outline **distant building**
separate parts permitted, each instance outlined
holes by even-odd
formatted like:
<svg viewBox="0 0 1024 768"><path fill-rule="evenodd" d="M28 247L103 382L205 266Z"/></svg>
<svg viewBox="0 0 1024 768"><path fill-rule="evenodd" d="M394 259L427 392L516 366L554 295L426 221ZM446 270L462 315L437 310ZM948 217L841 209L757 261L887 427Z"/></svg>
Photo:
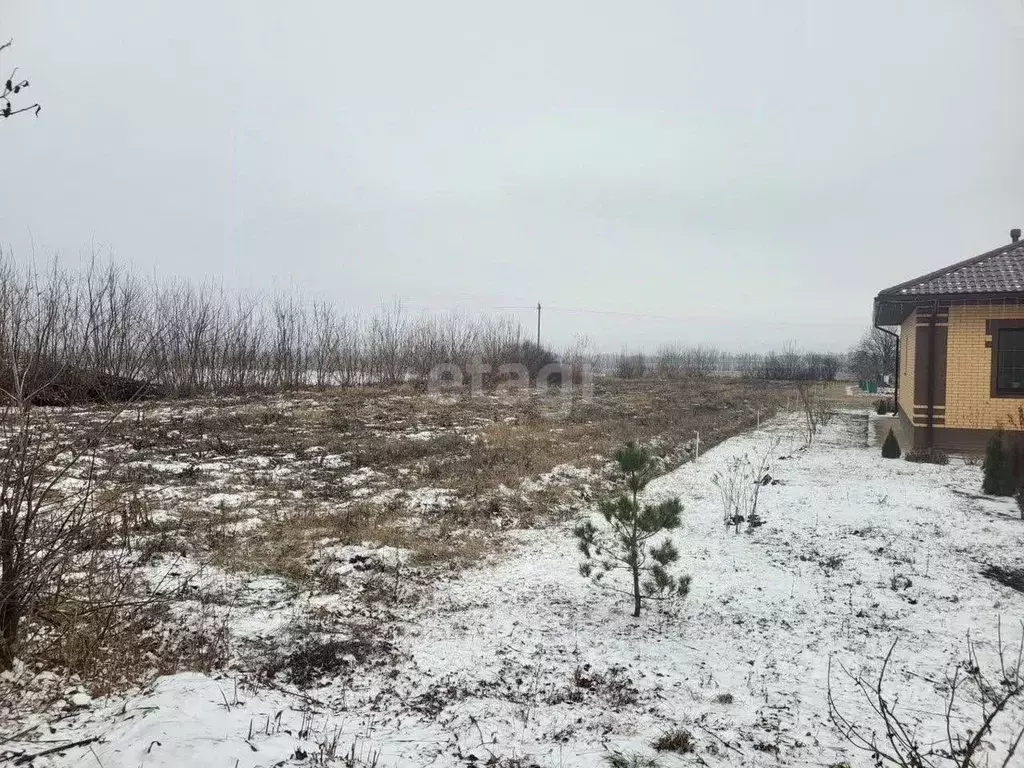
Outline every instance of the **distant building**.
<svg viewBox="0 0 1024 768"><path fill-rule="evenodd" d="M949 450L980 451L996 429L1024 430L1024 242L1020 241L1021 231L1012 229L1010 244L881 291L874 301L874 325L900 328L897 380L897 436L903 449L932 446Z"/></svg>

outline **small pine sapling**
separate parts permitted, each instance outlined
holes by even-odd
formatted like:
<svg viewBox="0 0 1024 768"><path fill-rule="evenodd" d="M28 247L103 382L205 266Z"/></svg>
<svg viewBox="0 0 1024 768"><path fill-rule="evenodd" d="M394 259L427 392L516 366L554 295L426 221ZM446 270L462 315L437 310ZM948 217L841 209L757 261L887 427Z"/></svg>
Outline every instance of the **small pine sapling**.
<svg viewBox="0 0 1024 768"><path fill-rule="evenodd" d="M892 459L898 459L901 455L901 450L897 439L891 427L882 445L882 454L883 458Z"/></svg>
<svg viewBox="0 0 1024 768"><path fill-rule="evenodd" d="M615 460L624 479L626 492L599 504L599 511L608 529L599 529L592 520L583 521L573 531L585 560L580 567L581 574L601 584L605 575L614 569L628 570L632 580L633 616L639 617L643 599L683 598L689 593L690 576L672 576L667 568L679 559L679 552L668 537L660 545L650 546L651 539L661 532L677 529L681 523L682 506L678 499L672 499L656 504L640 504L639 495L655 475L657 468L648 449L629 443L615 454Z"/></svg>

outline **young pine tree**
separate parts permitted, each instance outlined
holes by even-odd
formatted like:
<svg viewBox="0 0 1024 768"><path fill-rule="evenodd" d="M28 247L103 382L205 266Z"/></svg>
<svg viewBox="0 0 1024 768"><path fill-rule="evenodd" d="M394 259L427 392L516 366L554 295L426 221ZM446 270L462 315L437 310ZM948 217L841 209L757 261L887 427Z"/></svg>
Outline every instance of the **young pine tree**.
<svg viewBox="0 0 1024 768"><path fill-rule="evenodd" d="M665 599L684 596L689 592L690 576L675 577L669 574L667 567L678 560L680 554L668 537L660 545L650 546L651 539L661 532L679 528L682 506L677 498L654 505L641 505L638 497L657 472L649 450L629 442L614 455L624 479L625 492L600 504L599 511L607 525L607 529L600 529L590 520L580 523L574 531L580 550L586 559L580 566L581 574L599 583L613 569L626 570L632 579L633 617L639 617L643 599Z"/></svg>
<svg viewBox="0 0 1024 768"><path fill-rule="evenodd" d="M882 456L886 458L899 459L901 452L898 441L891 427L882 445Z"/></svg>

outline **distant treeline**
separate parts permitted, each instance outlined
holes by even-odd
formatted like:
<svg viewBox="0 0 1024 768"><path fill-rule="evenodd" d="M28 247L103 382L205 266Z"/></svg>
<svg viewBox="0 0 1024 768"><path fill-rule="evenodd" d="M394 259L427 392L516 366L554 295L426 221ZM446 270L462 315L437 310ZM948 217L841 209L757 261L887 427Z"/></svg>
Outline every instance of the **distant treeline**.
<svg viewBox="0 0 1024 768"><path fill-rule="evenodd" d="M708 376L714 374L732 374L750 378L772 380L811 380L820 381L835 380L844 370L845 356L840 354L804 352L789 348L779 352L731 354L709 346L685 346L665 345L652 354L624 351L615 356L605 357L601 365L607 372L622 378L632 379L653 376L671 378Z"/></svg>
<svg viewBox="0 0 1024 768"><path fill-rule="evenodd" d="M762 354L728 354L709 346L664 346L652 354L622 352L618 355L597 355L584 340L559 355L532 342L519 323L508 317L471 317L460 314L413 314L397 302L368 313L343 312L325 301L303 302L294 295L240 296L217 287L181 281L147 281L117 265L94 262L77 271L55 265L44 272L18 266L10 257L1 257L0 268L0 386L10 399L34 394L36 402L79 398L80 391L88 391L87 400L118 390L119 398L144 382L148 392L172 396L333 386L422 382L442 364L467 372L475 360L491 365L522 364L534 375L544 366L559 361L574 367L574 381L585 364L599 373L625 378L658 377L675 378L727 373L755 378L789 380L827 380L837 378L844 364L843 355L800 352L792 349Z"/></svg>

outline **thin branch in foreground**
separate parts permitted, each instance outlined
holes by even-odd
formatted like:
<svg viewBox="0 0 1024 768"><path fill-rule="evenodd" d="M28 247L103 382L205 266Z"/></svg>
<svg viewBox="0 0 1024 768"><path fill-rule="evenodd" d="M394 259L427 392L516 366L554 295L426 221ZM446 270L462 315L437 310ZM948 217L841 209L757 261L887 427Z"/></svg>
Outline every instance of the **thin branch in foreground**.
<svg viewBox="0 0 1024 768"><path fill-rule="evenodd" d="M947 691L942 723L923 723L921 730L927 733L944 733L944 740L923 744L918 736L919 723L910 723L899 711L899 693L889 694L886 690L889 669L897 643L893 641L883 660L877 678L854 675L839 663L839 668L864 697L875 717L875 725L884 734L882 738L871 724L856 723L842 712L835 699L832 683L832 658L828 659L828 715L842 737L856 748L870 753L876 765L888 764L902 768L978 768L992 766L1008 768L1024 741L1024 666L1024 622L1021 622L1021 639L1014 649L1009 648L1003 638L1000 620L997 632L997 680L981 663L975 642L969 637L967 641L968 660L956 664L946 678ZM997 733L997 722L1009 722L1010 727Z"/></svg>

